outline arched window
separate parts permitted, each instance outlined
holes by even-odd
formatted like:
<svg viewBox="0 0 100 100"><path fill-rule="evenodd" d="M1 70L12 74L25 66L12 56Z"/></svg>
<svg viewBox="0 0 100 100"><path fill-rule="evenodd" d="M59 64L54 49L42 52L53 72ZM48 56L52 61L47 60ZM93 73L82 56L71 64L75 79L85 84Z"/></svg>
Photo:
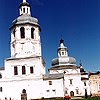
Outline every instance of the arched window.
<svg viewBox="0 0 100 100"><path fill-rule="evenodd" d="M27 9L27 14L28 12L28 7Z"/></svg>
<svg viewBox="0 0 100 100"><path fill-rule="evenodd" d="M26 90L24 89L23 88L22 93L26 93Z"/></svg>
<svg viewBox="0 0 100 100"><path fill-rule="evenodd" d="M25 13L25 8L23 8L23 12Z"/></svg>
<svg viewBox="0 0 100 100"><path fill-rule="evenodd" d="M25 31L24 27L21 27L20 30L21 38L25 38Z"/></svg>
<svg viewBox="0 0 100 100"><path fill-rule="evenodd" d="M31 38L34 39L34 30L36 29L32 28L31 29Z"/></svg>

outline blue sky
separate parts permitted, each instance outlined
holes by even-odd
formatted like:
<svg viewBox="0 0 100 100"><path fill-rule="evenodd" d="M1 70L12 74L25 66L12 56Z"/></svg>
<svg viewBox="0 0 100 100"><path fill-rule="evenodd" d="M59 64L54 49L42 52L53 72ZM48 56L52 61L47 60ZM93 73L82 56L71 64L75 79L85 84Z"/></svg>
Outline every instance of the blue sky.
<svg viewBox="0 0 100 100"><path fill-rule="evenodd" d="M100 0L28 0L26 1L30 3L31 7L32 16L37 17L42 30L41 33L42 53L42 54L45 60L47 69L51 67L51 60L56 57L57 57L57 48L58 48L61 37L61 35L64 40L65 44L69 51L69 56L75 57L77 61L77 65L79 65L81 59L83 66L86 71L96 71L100 70ZM4 66L4 59L10 57L10 34L9 27L10 27L13 20L19 16L19 11L18 7L22 0L1 0L0 3L0 67Z"/></svg>

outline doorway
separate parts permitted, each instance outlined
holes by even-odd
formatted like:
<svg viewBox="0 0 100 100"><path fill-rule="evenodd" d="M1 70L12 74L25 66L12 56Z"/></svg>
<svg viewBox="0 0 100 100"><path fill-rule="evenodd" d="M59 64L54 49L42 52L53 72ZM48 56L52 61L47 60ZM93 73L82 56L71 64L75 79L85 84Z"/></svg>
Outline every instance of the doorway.
<svg viewBox="0 0 100 100"><path fill-rule="evenodd" d="M22 92L21 96L21 100L27 100L27 94L25 89L23 89Z"/></svg>
<svg viewBox="0 0 100 100"><path fill-rule="evenodd" d="M71 98L72 97L74 96L74 92L72 90L70 93Z"/></svg>

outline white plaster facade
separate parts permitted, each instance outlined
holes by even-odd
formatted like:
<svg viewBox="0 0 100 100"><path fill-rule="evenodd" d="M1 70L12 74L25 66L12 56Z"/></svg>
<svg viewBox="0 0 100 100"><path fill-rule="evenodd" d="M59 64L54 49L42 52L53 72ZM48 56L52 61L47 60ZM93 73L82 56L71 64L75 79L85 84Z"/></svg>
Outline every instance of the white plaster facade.
<svg viewBox="0 0 100 100"><path fill-rule="evenodd" d="M64 97L65 95L74 96L84 96L86 90L88 95L90 94L90 93L88 81L88 75L81 66L79 68L76 64L76 59L68 56L68 50L64 45L64 43L62 39L60 41L60 46L58 49L58 57L53 59L52 61L52 65L50 69L48 74L45 73L45 62L43 59L41 51L41 46L40 35L41 29L37 19L33 17L31 17L30 7L29 3L26 2L26 0L23 0L19 7L20 16L12 22L12 25L10 29L11 33L11 42L10 46L11 50L11 57L6 59L5 60L5 64L4 69L0 69L0 100L4 100L6 96L7 99L18 100L23 100L23 98L26 100L25 98L27 98L27 100L34 99L39 99L43 97L45 98L60 97Z"/></svg>
<svg viewBox="0 0 100 100"><path fill-rule="evenodd" d="M12 22L12 25L10 29L11 31L11 45L10 43L11 51L11 57L6 59L5 60L5 65L3 70L0 70L1 75L0 84L0 99L2 99L2 100L6 98L9 99L20 100L24 98L25 96L28 100L31 99L38 99L43 97L42 86L43 88L43 76L45 73L45 63L42 56L41 51L40 30L41 31L37 18L31 17L30 7L29 3L26 2L26 0L22 0L24 1L19 5L20 16Z"/></svg>
<svg viewBox="0 0 100 100"><path fill-rule="evenodd" d="M71 57L68 56L68 51L67 47L64 46L64 42L61 38L60 42L60 46L57 51L58 53L58 57L53 59L52 62L52 66L49 70L49 73L52 74L56 74L63 73L64 77L64 86L65 92L64 90L64 95L75 96L81 96L90 95L90 88L89 84L88 73L85 73L84 68L83 70L81 63L79 67L78 65L77 67L75 58Z"/></svg>

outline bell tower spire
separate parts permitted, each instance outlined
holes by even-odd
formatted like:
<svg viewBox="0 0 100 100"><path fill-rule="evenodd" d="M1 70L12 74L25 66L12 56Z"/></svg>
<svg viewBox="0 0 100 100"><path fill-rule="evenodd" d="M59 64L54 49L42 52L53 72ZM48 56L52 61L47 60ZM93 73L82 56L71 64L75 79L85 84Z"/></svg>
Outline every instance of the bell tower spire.
<svg viewBox="0 0 100 100"><path fill-rule="evenodd" d="M41 47L40 34L41 28L40 30L40 25L38 23L38 19L31 16L30 13L30 6L28 2L25 1L27 0L22 0L22 1L19 7L20 12L20 16L13 21L12 24L11 29L10 27L11 31L11 57L20 58L24 57L37 56L41 56Z"/></svg>

